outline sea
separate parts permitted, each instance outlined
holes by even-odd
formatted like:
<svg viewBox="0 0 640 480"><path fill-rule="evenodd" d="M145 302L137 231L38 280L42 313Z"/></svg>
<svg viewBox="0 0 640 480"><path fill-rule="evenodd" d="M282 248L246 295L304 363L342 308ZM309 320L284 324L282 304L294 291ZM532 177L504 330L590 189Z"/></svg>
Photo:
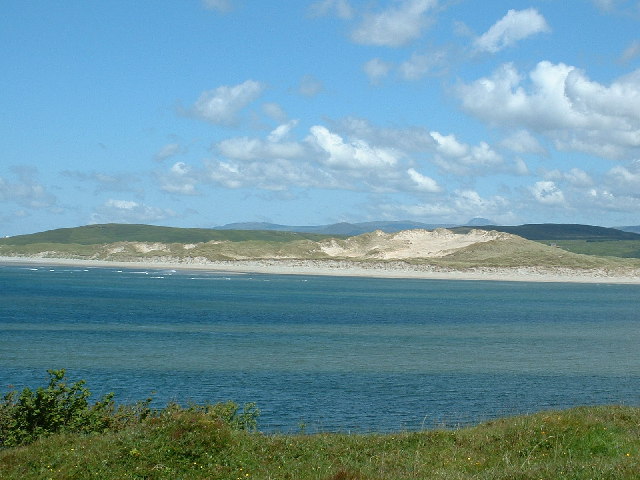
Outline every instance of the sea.
<svg viewBox="0 0 640 480"><path fill-rule="evenodd" d="M150 398L157 408L170 402L203 404L231 400L241 404L254 401L260 410L259 429L265 432L386 432L459 427L500 417L584 405L619 404L640 406L640 285L466 281L224 273L203 271L15 265L0 265L0 391L46 385L48 369L66 369L68 381L85 380L94 400L112 391L117 403L132 403Z"/></svg>

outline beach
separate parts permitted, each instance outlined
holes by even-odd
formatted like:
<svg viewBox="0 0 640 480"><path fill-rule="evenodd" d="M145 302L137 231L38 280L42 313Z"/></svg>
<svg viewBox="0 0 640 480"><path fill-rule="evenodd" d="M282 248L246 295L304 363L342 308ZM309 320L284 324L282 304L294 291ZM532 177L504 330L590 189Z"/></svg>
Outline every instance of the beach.
<svg viewBox="0 0 640 480"><path fill-rule="evenodd" d="M219 273L254 273L284 275L308 275L395 278L524 282L599 283L620 284L640 284L640 270L619 272L597 269L587 269L583 270L566 268L527 267L502 268L490 267L477 267L461 270L446 268L425 264L416 264L400 261L301 260L279 259L213 261L200 257L179 259L161 258L130 261L114 261L42 257L38 256L10 257L0 256L0 265L63 266L97 268L170 269L207 271Z"/></svg>

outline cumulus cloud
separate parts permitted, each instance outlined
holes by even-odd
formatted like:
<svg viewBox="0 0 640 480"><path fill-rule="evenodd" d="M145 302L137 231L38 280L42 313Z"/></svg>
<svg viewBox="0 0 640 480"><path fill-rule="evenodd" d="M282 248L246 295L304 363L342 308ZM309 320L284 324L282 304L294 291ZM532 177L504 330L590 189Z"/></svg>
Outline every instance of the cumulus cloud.
<svg viewBox="0 0 640 480"><path fill-rule="evenodd" d="M201 180L201 172L194 168L183 162L176 162L167 171L155 174L162 190L170 193L182 195L195 195L199 194L197 187Z"/></svg>
<svg viewBox="0 0 640 480"><path fill-rule="evenodd" d="M352 142L346 143L342 137L337 134L330 132L326 127L320 126L313 126L310 130L309 142L319 148L324 154L321 160L324 164L333 168L356 169L366 168L371 169L387 168L393 166L398 162L399 153L390 149L373 147L363 140L357 140Z"/></svg>
<svg viewBox="0 0 640 480"><path fill-rule="evenodd" d="M286 123L280 125L270 132L268 139L269 142L275 143L279 142L289 136L292 129L297 125L298 121L297 120L293 120Z"/></svg>
<svg viewBox="0 0 640 480"><path fill-rule="evenodd" d="M423 175L417 171L413 168L410 168L406 171L410 179L413 183L416 190L429 193L436 193L441 191L442 189L435 180L429 177Z"/></svg>
<svg viewBox="0 0 640 480"><path fill-rule="evenodd" d="M505 16L494 24L488 31L476 39L474 43L475 48L479 51L494 53L513 45L521 40L536 34L551 31L544 17L535 9L530 8L525 10L509 10Z"/></svg>
<svg viewBox="0 0 640 480"><path fill-rule="evenodd" d="M477 146L472 146L459 142L454 134L448 135L444 135L435 131L430 133L437 145L434 161L443 171L462 176L488 174L502 167L504 163L503 157L489 146L486 142L480 142Z"/></svg>
<svg viewBox="0 0 640 480"><path fill-rule="evenodd" d="M630 194L640 198L640 160L636 160L627 166L617 165L608 171L606 177L607 183L614 191L624 194Z"/></svg>
<svg viewBox="0 0 640 480"><path fill-rule="evenodd" d="M381 127L375 126L365 119L354 117L347 117L336 124L337 128L350 136L381 147L402 151L408 153L421 153L434 151L436 144L428 128L421 127L413 127L397 128Z"/></svg>
<svg viewBox="0 0 640 480"><path fill-rule="evenodd" d="M552 206L563 206L565 203L565 198L563 193L556 185L554 181L539 181L529 188L532 195L536 201L542 204Z"/></svg>
<svg viewBox="0 0 640 480"><path fill-rule="evenodd" d="M608 86L592 81L581 71L571 66L543 61L528 75L528 81L510 64L503 65L493 75L459 87L458 92L464 109L493 125L528 129L549 136L559 149L580 151L608 158L629 158L640 153L640 91L640 69L614 81Z"/></svg>
<svg viewBox="0 0 640 480"><path fill-rule="evenodd" d="M354 41L360 44L394 47L402 46L420 37L424 29L429 25L430 21L426 14L437 6L437 0L402 0L397 6L393 6L379 13L366 15L360 25L353 30L351 37Z"/></svg>
<svg viewBox="0 0 640 480"><path fill-rule="evenodd" d="M523 154L528 153L547 155L547 151L533 135L528 131L523 129L514 132L500 142L500 145L505 148L514 152Z"/></svg>
<svg viewBox="0 0 640 480"><path fill-rule="evenodd" d="M364 63L363 69L369 80L373 84L378 84L380 80L387 76L393 66L389 63L384 61L378 58L374 58Z"/></svg>
<svg viewBox="0 0 640 480"><path fill-rule="evenodd" d="M176 216L175 212L169 209L165 209L146 205L138 202L127 200L109 199L103 205L99 206L91 216L91 223L138 223L155 222Z"/></svg>
<svg viewBox="0 0 640 480"><path fill-rule="evenodd" d="M342 19L349 19L353 17L354 13L353 9L347 0L322 0L315 2L309 7L309 11L312 16L325 16L333 13Z"/></svg>
<svg viewBox="0 0 640 480"><path fill-rule="evenodd" d="M203 92L193 106L190 112L196 117L218 125L231 125L237 121L237 113L247 106L261 95L265 88L265 86L259 82L252 80L248 80L243 83L232 86L221 86L211 90Z"/></svg>
<svg viewBox="0 0 640 480"><path fill-rule="evenodd" d="M594 181L588 173L581 169L577 168L573 168L566 172L563 172L557 169L546 172L544 174L545 179L555 181L561 181L566 182L570 185L577 188L590 187L594 185Z"/></svg>

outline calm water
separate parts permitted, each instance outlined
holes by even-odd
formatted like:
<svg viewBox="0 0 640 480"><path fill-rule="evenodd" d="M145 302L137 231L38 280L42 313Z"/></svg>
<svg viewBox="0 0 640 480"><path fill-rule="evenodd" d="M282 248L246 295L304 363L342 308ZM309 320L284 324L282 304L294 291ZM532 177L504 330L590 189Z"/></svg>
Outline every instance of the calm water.
<svg viewBox="0 0 640 480"><path fill-rule="evenodd" d="M131 402L153 396L156 406L170 401L203 403L228 400L257 402L262 411L259 423L263 431L293 431L303 422L308 430L385 431L475 422L497 416L578 405L620 403L640 406L640 286L444 281L260 275L223 275L215 273L43 267L0 266L0 388L43 385L49 368L66 368L70 379L86 379L94 395L114 391L119 402Z"/></svg>

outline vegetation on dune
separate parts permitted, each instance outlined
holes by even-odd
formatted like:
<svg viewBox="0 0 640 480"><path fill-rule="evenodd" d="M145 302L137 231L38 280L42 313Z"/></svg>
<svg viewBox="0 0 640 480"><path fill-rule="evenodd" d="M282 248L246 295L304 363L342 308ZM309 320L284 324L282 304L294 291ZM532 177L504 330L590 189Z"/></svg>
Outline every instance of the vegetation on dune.
<svg viewBox="0 0 640 480"><path fill-rule="evenodd" d="M91 406L86 400L84 384L64 387L64 371L50 371L52 383L40 391L41 401L31 402L39 393L19 394L25 400L5 399L0 412L1 438L5 445L0 448L0 477L7 480L52 479L208 479L387 480L410 479L635 479L640 468L640 409L629 407L584 407L495 420L471 428L383 434L262 434L255 429L256 410L251 406L242 412L234 403L184 408L172 405L160 410L149 409L147 401L132 407L113 407L112 399L106 398ZM25 430L24 418L47 419L38 435L16 441L15 430ZM71 411L78 418L91 419L79 423L58 421Z"/></svg>

